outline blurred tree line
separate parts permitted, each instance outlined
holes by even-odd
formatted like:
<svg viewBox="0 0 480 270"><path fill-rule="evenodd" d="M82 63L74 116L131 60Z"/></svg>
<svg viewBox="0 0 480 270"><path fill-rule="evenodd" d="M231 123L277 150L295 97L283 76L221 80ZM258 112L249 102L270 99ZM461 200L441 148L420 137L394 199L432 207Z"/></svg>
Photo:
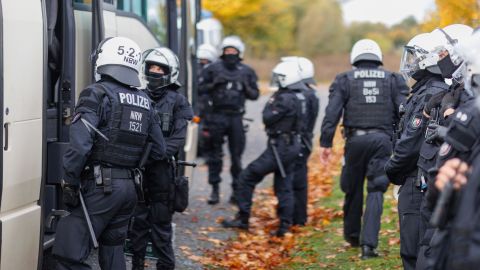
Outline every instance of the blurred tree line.
<svg viewBox="0 0 480 270"><path fill-rule="evenodd" d="M294 1L286 0L202 0L203 7L212 13L223 23L225 35L234 34L239 35L248 45L247 55L256 58L266 58L288 54L301 54L309 56L348 52L353 44L360 39L366 37L375 39L385 51L390 51L403 45L418 31L419 26L416 20L412 17L407 18L400 23L391 27L380 23L360 22L345 26L339 1L333 0L298 0Z"/></svg>
<svg viewBox="0 0 480 270"><path fill-rule="evenodd" d="M256 58L268 58L288 54L301 54L307 56L313 56L348 52L353 44L361 38L370 38L376 40L385 52L391 52L402 47L416 34L453 23L463 23L475 26L479 23L478 4L476 0L436 0L436 9L427 14L425 22L418 23L414 17L408 17L399 23L389 27L383 23L355 22L347 26L344 23L339 0L294 0L202 0L203 7L212 13L223 23L225 35L234 34L239 35L248 45L247 55Z"/></svg>
<svg viewBox="0 0 480 270"><path fill-rule="evenodd" d="M450 24L455 23L460 23L469 25L473 27L478 27L480 22L480 1L474 0L435 0L437 9L427 14L426 20L422 26L422 31L430 31L438 27L443 27Z"/></svg>

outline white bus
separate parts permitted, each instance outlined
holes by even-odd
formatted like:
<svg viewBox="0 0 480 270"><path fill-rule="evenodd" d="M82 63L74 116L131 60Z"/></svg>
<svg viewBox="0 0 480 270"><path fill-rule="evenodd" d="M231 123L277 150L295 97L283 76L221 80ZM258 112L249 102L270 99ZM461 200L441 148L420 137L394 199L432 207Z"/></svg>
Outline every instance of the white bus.
<svg viewBox="0 0 480 270"><path fill-rule="evenodd" d="M181 76L182 90L195 107L193 84L195 78L196 25L200 12L200 0L13 0L0 0L0 73L0 100L3 150L0 157L2 177L0 183L0 270L23 270L42 269L43 250L47 250L54 244L56 221L49 230L44 224L52 209L62 209L60 181L62 174L62 156L68 144L69 136L69 124L79 92L92 82L92 64L89 60L93 48L106 36L124 36L133 39L144 49L162 45L169 47L179 55L182 69ZM196 154L196 124L191 124L182 159L193 159Z"/></svg>

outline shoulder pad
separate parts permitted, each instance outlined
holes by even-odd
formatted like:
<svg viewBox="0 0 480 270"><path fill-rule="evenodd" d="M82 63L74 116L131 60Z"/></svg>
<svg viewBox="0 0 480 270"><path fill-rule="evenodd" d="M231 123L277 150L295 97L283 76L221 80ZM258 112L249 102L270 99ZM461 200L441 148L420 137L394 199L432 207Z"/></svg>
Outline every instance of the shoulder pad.
<svg viewBox="0 0 480 270"><path fill-rule="evenodd" d="M437 81L433 81L426 87L433 88L437 88L443 90L447 90L451 87L450 86L443 82Z"/></svg>
<svg viewBox="0 0 480 270"><path fill-rule="evenodd" d="M85 111L85 109L90 111L97 112L102 101L106 94L105 88L99 84L92 84L82 91L79 96L76 108L77 113L78 112Z"/></svg>

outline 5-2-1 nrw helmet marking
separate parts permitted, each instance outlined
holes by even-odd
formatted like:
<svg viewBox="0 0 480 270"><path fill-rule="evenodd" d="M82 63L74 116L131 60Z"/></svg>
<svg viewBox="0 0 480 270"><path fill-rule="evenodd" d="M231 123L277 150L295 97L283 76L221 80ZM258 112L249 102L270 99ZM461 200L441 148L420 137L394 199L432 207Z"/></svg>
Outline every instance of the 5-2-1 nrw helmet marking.
<svg viewBox="0 0 480 270"><path fill-rule="evenodd" d="M124 37L112 37L104 40L100 43L94 54L95 64L94 66L96 81L100 80L101 75L107 75L119 82L129 86L138 87L140 86L139 73L141 66L142 51L138 45L133 41Z"/></svg>

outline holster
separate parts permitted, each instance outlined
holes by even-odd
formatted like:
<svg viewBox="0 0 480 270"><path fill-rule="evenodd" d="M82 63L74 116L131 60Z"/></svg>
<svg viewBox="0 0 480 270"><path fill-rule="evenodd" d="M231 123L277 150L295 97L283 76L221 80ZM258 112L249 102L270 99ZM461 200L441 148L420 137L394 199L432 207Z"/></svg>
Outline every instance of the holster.
<svg viewBox="0 0 480 270"><path fill-rule="evenodd" d="M143 172L139 169L134 169L134 180L135 188L137 195L138 202L143 203L146 201L145 196L145 194L143 186Z"/></svg>

